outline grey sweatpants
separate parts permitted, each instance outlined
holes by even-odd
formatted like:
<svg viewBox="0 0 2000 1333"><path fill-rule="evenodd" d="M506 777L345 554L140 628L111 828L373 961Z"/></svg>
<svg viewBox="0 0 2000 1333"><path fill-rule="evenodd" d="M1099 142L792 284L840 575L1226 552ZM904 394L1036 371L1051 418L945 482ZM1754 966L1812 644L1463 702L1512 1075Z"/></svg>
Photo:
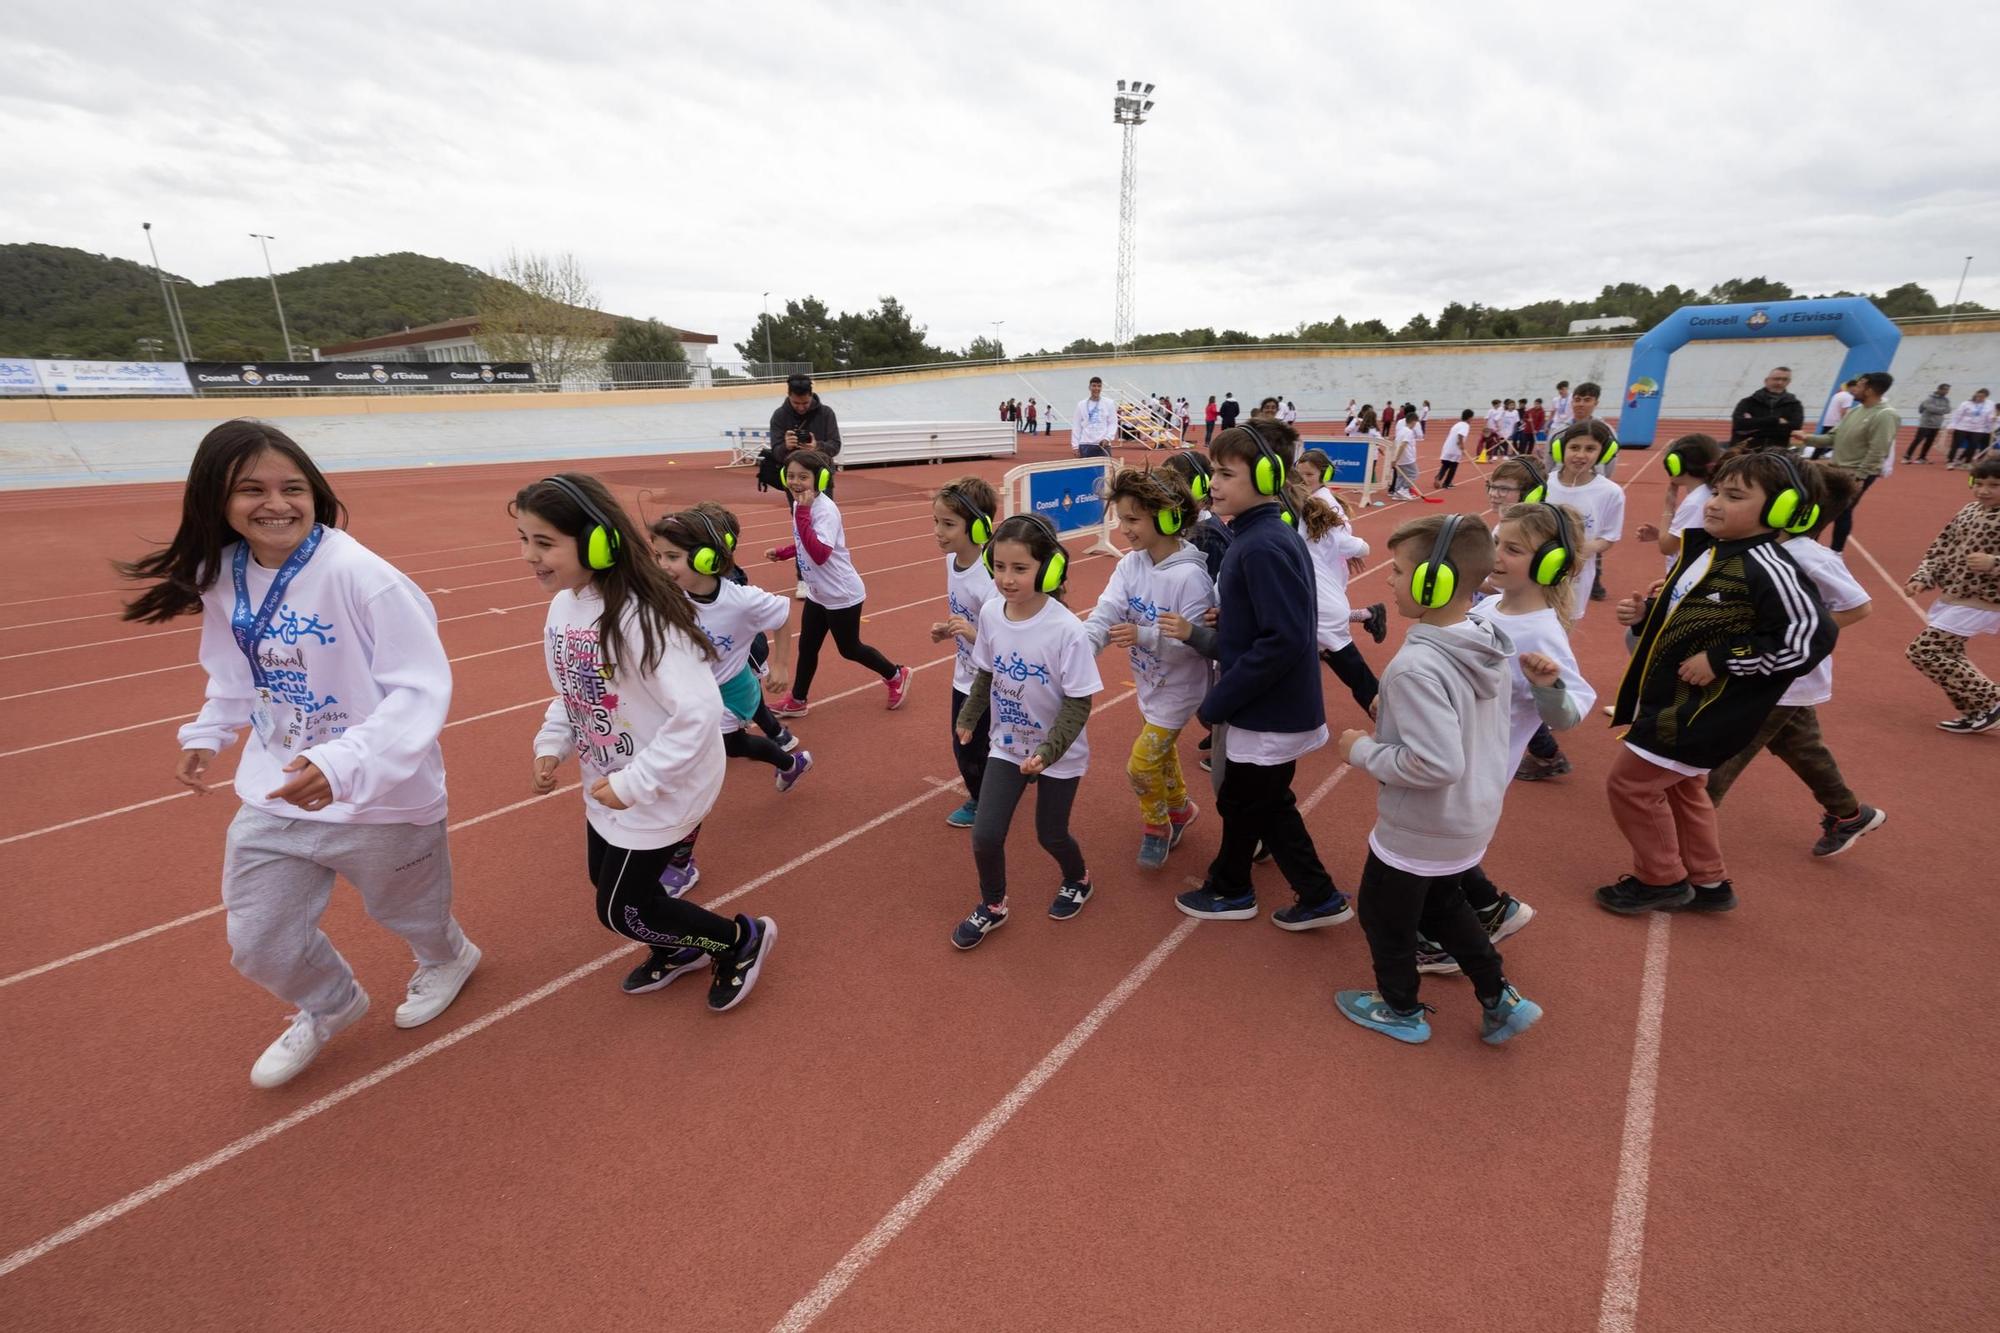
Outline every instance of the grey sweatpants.
<svg viewBox="0 0 2000 1333"><path fill-rule="evenodd" d="M223 897L233 966L245 977L308 1013L322 1017L338 1011L352 997L353 971L319 927L338 873L359 889L367 915L408 942L420 964L443 964L457 958L465 939L451 913L451 872L445 824L341 824L275 817L246 805L239 810L228 831L223 872Z"/></svg>

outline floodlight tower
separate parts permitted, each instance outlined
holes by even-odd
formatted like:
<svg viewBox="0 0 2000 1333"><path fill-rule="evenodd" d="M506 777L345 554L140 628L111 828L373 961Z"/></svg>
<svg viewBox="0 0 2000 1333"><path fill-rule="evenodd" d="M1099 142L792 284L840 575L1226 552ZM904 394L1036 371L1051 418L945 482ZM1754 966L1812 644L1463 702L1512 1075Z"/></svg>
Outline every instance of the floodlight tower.
<svg viewBox="0 0 2000 1333"><path fill-rule="evenodd" d="M1114 355L1129 347L1134 337L1133 289L1135 257L1136 189L1136 129L1143 124L1155 104L1150 98L1155 85L1135 79L1120 79L1114 97L1114 122L1123 128L1118 255L1113 344Z"/></svg>

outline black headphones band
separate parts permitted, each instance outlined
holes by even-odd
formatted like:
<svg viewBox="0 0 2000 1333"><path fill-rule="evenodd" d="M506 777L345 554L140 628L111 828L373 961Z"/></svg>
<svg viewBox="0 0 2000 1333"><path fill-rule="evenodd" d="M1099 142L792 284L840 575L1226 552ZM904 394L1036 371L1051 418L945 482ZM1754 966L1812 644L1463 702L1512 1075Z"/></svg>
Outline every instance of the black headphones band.
<svg viewBox="0 0 2000 1333"><path fill-rule="evenodd" d="M990 533L994 526L993 518L955 486L948 485L940 492L952 503L973 521L985 521Z"/></svg>
<svg viewBox="0 0 2000 1333"><path fill-rule="evenodd" d="M578 486L561 474L544 478L544 484L553 485L574 501L589 519L609 532L616 533L615 526Z"/></svg>
<svg viewBox="0 0 2000 1333"><path fill-rule="evenodd" d="M709 546L724 554L730 549L726 537L707 513L699 509L691 509L678 516L691 527L697 522L706 529L710 539Z"/></svg>

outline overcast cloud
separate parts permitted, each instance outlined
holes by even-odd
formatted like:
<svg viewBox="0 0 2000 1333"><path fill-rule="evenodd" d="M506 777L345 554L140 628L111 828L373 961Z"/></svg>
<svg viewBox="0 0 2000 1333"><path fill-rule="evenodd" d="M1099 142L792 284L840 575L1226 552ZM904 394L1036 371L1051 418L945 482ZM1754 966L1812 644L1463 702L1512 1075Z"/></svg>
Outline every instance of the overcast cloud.
<svg viewBox="0 0 2000 1333"><path fill-rule="evenodd" d="M413 250L490 267L510 248L576 252L609 309L720 335L730 360L769 291L853 310L895 293L947 348L992 330L1015 352L1110 335L1120 136L1109 115L1114 79L1138 75L1158 85L1152 122L1140 130L1137 320L1141 331L1209 325L1268 333L1337 314L1400 323L1456 299L1504 306L1551 296L1584 298L1609 281L1696 284L1764 273L1805 290L1874 290L1915 279L1947 301L1971 253L1967 298L2000 307L2000 21L1991 7L1957 3L1494 3L813 4L766 0L736 7L486 3L385 7L112 3L16 7L1 38L0 137L8 146L0 235L146 260L140 221L154 222L164 266L202 282L261 271L252 231L272 232L279 270L361 254Z"/></svg>

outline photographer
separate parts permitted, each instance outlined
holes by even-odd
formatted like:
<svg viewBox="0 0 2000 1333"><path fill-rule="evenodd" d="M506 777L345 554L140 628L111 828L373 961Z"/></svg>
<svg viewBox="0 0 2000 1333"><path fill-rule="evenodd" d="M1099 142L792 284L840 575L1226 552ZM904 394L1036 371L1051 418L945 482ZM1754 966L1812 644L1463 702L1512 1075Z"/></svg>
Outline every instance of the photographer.
<svg viewBox="0 0 2000 1333"><path fill-rule="evenodd" d="M787 379L787 399L771 414L769 445L759 458L758 481L760 489L783 488L782 476L785 462L790 453L801 448L814 448L836 460L842 447L835 412L814 393L810 375L794 374Z"/></svg>

